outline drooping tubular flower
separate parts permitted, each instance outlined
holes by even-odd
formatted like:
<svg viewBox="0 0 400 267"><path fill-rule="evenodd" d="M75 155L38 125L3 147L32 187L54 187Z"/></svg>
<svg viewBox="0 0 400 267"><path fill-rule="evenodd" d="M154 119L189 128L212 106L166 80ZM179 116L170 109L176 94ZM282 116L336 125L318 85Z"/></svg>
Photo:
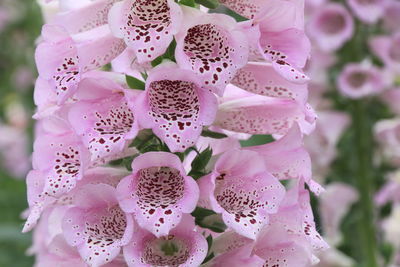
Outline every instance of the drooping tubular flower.
<svg viewBox="0 0 400 267"><path fill-rule="evenodd" d="M240 235L233 231L228 231L218 236L216 239L215 238L211 250L217 256L204 265L208 267L227 266L237 267L244 266L263 266L264 261L259 257L251 252L254 245L254 240L248 238Z"/></svg>
<svg viewBox="0 0 400 267"><path fill-rule="evenodd" d="M271 64L251 62L239 70L231 82L234 85L242 89L252 93L271 97L291 99L295 100L301 103L305 103L308 96L307 84L298 84L290 82L278 74L274 69Z"/></svg>
<svg viewBox="0 0 400 267"><path fill-rule="evenodd" d="M78 137L69 130L69 125L59 117L55 117L42 121L37 130L38 136L34 144L34 150L32 158L33 164L33 169L28 175L27 181L28 185L28 199L30 210L28 218L23 231L28 231L33 228L47 204L69 192L75 187L78 180L82 179L85 170L89 168L90 160L88 151Z"/></svg>
<svg viewBox="0 0 400 267"><path fill-rule="evenodd" d="M374 127L375 139L380 144L383 158L396 166L399 166L400 162L400 121L399 117L394 119L382 120L377 122Z"/></svg>
<svg viewBox="0 0 400 267"><path fill-rule="evenodd" d="M400 33L396 33L391 36L379 36L373 37L370 41L370 46L372 50L383 62L385 66L393 72L397 74L399 73L400 61Z"/></svg>
<svg viewBox="0 0 400 267"><path fill-rule="evenodd" d="M187 176L178 157L172 154L164 152L150 152L136 158L132 164L132 174L123 179L117 187L118 195L118 199L121 207L125 212L133 214L140 227L148 230L158 237L168 235L171 229L177 226L182 218L183 214L192 212L195 208L199 197L199 190L197 185L193 179Z"/></svg>
<svg viewBox="0 0 400 267"><path fill-rule="evenodd" d="M315 12L310 19L307 26L308 33L313 40L314 40L321 50L329 52L337 50L352 37L354 28L353 18L349 12L342 4L330 3L322 7Z"/></svg>
<svg viewBox="0 0 400 267"><path fill-rule="evenodd" d="M201 234L194 231L194 226L193 218L187 215L185 215L177 226L167 235L160 237L155 236L151 233L141 229L133 233L132 239L130 243L124 247L124 256L129 267L137 267L141 266L145 267L156 266L183 266L194 267L199 266L206 256L207 254L207 244L206 240Z"/></svg>
<svg viewBox="0 0 400 267"><path fill-rule="evenodd" d="M77 135L81 136L83 142L91 153L91 157L92 163L101 163L122 156L128 145L128 141L133 139L136 135L139 128L137 119L132 110L132 103L137 93L132 90L125 90L117 83L106 78L96 77L98 78L86 78L81 81L77 95L80 101L71 105L69 112L69 120Z"/></svg>
<svg viewBox="0 0 400 267"><path fill-rule="evenodd" d="M120 38L123 38L129 49L133 50L139 63L151 61L164 53L172 41L174 36L181 27L182 12L179 6L172 0L148 1L150 0L125 0L117 3L113 6L109 14L109 21L111 29L114 35Z"/></svg>
<svg viewBox="0 0 400 267"><path fill-rule="evenodd" d="M44 40L37 48L35 56L37 66L40 77L48 81L52 89L56 92L57 98L57 103L61 105L76 92L79 83L84 73L90 70L96 69L108 63L120 53L124 48L124 44L118 39L112 36L110 31L106 25L75 35L69 35L63 27L52 25L44 25L42 32L42 36Z"/></svg>
<svg viewBox="0 0 400 267"><path fill-rule="evenodd" d="M347 0L348 5L349 5L356 16L365 23L372 24L376 23L384 14L385 1L383 0Z"/></svg>
<svg viewBox="0 0 400 267"><path fill-rule="evenodd" d="M256 152L235 150L225 152L216 163L214 171L209 175L203 178L204 179L200 184L202 194L208 195L209 201L212 209L217 213L221 213L225 224L233 229L238 233L251 239L255 239L262 228L268 221L268 215L276 212L285 193L284 187L279 182L279 181L268 172L261 157Z"/></svg>
<svg viewBox="0 0 400 267"><path fill-rule="evenodd" d="M254 17L254 26L259 28L259 36L258 45L259 52L267 61L271 63L274 69L287 80L300 84L306 83L309 79L302 70L310 54L310 43L304 32L304 1L283 1L237 1L235 5L239 6L243 5L247 7L245 13L252 12L251 17ZM251 5L253 8L248 9Z"/></svg>
<svg viewBox="0 0 400 267"><path fill-rule="evenodd" d="M360 98L371 95L377 94L384 89L384 78L380 70L366 62L360 64L354 63L346 65L343 70L338 79L338 88L341 93L347 97L355 99Z"/></svg>
<svg viewBox="0 0 400 267"><path fill-rule="evenodd" d="M299 266L303 267L310 266L318 261L314 254L329 247L316 230L312 212L309 202L308 190L301 188L301 181L298 187L297 185L288 192L277 214L271 215L269 226L265 227L253 250L255 254L265 260L266 264L274 266Z"/></svg>
<svg viewBox="0 0 400 267"><path fill-rule="evenodd" d="M276 134L285 135L296 121L299 125L303 133L310 133L314 129L316 117L312 108L306 103L300 103L293 99L270 97L252 94L238 88L230 84L226 89L225 97L221 99L216 119L214 124L224 129L237 132L252 134Z"/></svg>
<svg viewBox="0 0 400 267"><path fill-rule="evenodd" d="M305 65L310 53L311 45L303 30L292 28L286 29L279 32L263 32L263 29L260 25L261 32L260 45L263 54L266 59L271 62L274 69L287 80L296 83L302 84L308 81L309 79L301 70ZM267 23L270 21L266 21L263 23Z"/></svg>
<svg viewBox="0 0 400 267"><path fill-rule="evenodd" d="M135 104L134 109L136 114L143 114L137 118L141 126L145 128L151 128L156 135L166 143L172 152L183 151L194 145L202 130L203 126L210 125L214 120L217 107L217 102L216 97L203 86L202 81L199 76L187 70L181 69L175 64L171 63L165 63L152 70L146 82L146 91L140 96Z"/></svg>
<svg viewBox="0 0 400 267"><path fill-rule="evenodd" d="M271 174L281 180L295 179L305 181L309 187L311 191L318 195L323 191L322 187L312 179L310 155L305 148L303 143L302 134L298 125L294 124L287 134L278 140L264 145L254 146L245 149L257 152L260 154L264 161L267 169Z"/></svg>
<svg viewBox="0 0 400 267"><path fill-rule="evenodd" d="M77 248L84 261L91 266L101 266L111 261L119 255L121 248L129 242L134 228L134 222L132 216L123 212L118 204L116 189L109 185L101 184L95 185L88 185L81 188L75 200L75 205L68 210L65 215L63 221L63 228L64 236L68 244Z"/></svg>
<svg viewBox="0 0 400 267"><path fill-rule="evenodd" d="M87 31L103 25L107 24L108 20L108 13L114 3L121 0L97 0L95 1L87 1L87 3L83 3L86 1L60 1L60 8L62 11L54 16L48 23L55 24L62 26L71 34Z"/></svg>
<svg viewBox="0 0 400 267"><path fill-rule="evenodd" d="M219 95L222 95L226 86L234 76L238 69L242 67L247 63L248 57L248 45L246 36L237 25L234 19L226 15L220 14L205 14L195 9L189 8L185 8L183 27L176 36L177 45L175 55L178 64L181 68L191 70L199 75L203 80L203 85L216 88L213 91Z"/></svg>

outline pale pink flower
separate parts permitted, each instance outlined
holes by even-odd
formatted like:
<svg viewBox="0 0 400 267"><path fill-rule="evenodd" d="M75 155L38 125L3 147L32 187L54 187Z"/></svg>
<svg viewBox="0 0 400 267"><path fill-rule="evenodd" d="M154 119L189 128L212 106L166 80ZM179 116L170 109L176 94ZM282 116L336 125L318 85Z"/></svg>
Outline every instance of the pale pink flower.
<svg viewBox="0 0 400 267"><path fill-rule="evenodd" d="M394 119L383 120L376 123L374 127L375 138L378 142L380 146L384 159L398 167L400 163L400 119L396 118Z"/></svg>
<svg viewBox="0 0 400 267"><path fill-rule="evenodd" d="M37 137L34 143L34 151L32 157L33 170L29 173L27 178L28 192L28 201L30 209L30 213L23 230L25 232L30 230L35 226L36 222L44 208L50 203L74 189L78 180L82 179L84 171L89 167L90 161L89 151L87 149L79 139L70 129L70 127L63 118L54 116L54 117L41 121L37 130Z"/></svg>
<svg viewBox="0 0 400 267"><path fill-rule="evenodd" d="M389 173L386 178L386 182L380 189L376 194L374 199L376 204L380 206L387 204L388 202L399 203L400 203L400 172L398 171L394 171L396 172Z"/></svg>
<svg viewBox="0 0 400 267"><path fill-rule="evenodd" d="M321 50L331 52L340 48L352 37L354 29L354 24L353 19L350 13L343 5L335 3L330 3L323 6L317 10L313 14L308 23L307 28L309 36L314 40Z"/></svg>
<svg viewBox="0 0 400 267"><path fill-rule="evenodd" d="M248 266L261 267L265 261L252 253L252 249L254 245L254 240L248 238L240 235L233 231L226 231L226 232L217 237L213 242L211 249L212 252L216 257L204 265L208 267L228 266L237 267L244 266Z"/></svg>
<svg viewBox="0 0 400 267"><path fill-rule="evenodd" d="M183 27L176 36L177 45L175 53L176 60L179 66L184 69L192 70L201 77L203 81L203 85L212 87L218 95L222 95L226 86L234 76L238 69L242 67L247 63L248 57L248 43L245 35L238 26L233 18L223 14L206 14L190 7L184 9L184 16Z"/></svg>
<svg viewBox="0 0 400 267"><path fill-rule="evenodd" d="M347 214L351 207L358 199L358 193L352 186L337 182L326 186L326 191L321 195L319 204L320 210L321 221L324 232L324 238L328 240L330 244L335 245L340 243L342 237L340 231L340 224L345 215Z"/></svg>
<svg viewBox="0 0 400 267"><path fill-rule="evenodd" d="M264 6L266 1L260 0L220 0L220 3L223 4L229 8L233 10L239 14L247 18L253 18L260 12L262 7Z"/></svg>
<svg viewBox="0 0 400 267"><path fill-rule="evenodd" d="M210 125L214 120L217 107L217 101L215 96L205 88L203 88L201 80L197 75L190 71L181 69L173 63L165 63L152 70L146 82L146 91L139 96L134 106L134 110L135 114L141 114L138 118L140 126L144 128L151 128L156 135L166 143L172 152L183 151L194 145L201 133L203 126Z"/></svg>
<svg viewBox="0 0 400 267"><path fill-rule="evenodd" d="M386 0L385 5L385 7L383 19L384 27L391 32L395 32L398 31L398 28L400 24L400 2L396 0Z"/></svg>
<svg viewBox="0 0 400 267"><path fill-rule="evenodd" d="M399 103L400 99L400 87L395 87L397 88L393 88L386 90L381 94L380 95L381 99L390 107L391 111L395 113L396 115L400 115L400 107Z"/></svg>
<svg viewBox="0 0 400 267"><path fill-rule="evenodd" d="M304 0L294 1L296 0L279 0L277 1L258 1L262 2L262 6L256 17L254 18L255 22L259 23L261 31L270 32L280 32L289 29L293 29L304 30ZM255 0L248 0L253 1Z"/></svg>
<svg viewBox="0 0 400 267"><path fill-rule="evenodd" d="M254 240L264 225L268 223L269 214L274 213L278 210L279 205L285 194L285 190L278 180L269 173L266 168L263 159L255 152L242 150L232 150L224 153L218 160L212 173L200 180L201 195L208 197L212 209L216 212L222 214L223 220L227 226L232 228L238 233Z"/></svg>
<svg viewBox="0 0 400 267"><path fill-rule="evenodd" d="M133 50L139 63L151 61L165 53L166 50L181 26L182 16L181 8L172 0L149 1L143 0L126 0L115 3L109 14L109 24L113 33L116 37L123 38L129 49Z"/></svg>
<svg viewBox="0 0 400 267"><path fill-rule="evenodd" d="M169 235L158 237L143 229L139 229L133 234L131 242L124 247L124 257L129 267L171 266L190 267L195 267L200 266L207 254L207 243L205 238L199 233L194 231L195 226L193 218L189 216L184 216L179 224L175 228L170 231Z"/></svg>
<svg viewBox="0 0 400 267"><path fill-rule="evenodd" d="M199 190L197 185L193 178L187 176L182 164L177 156L173 154L165 152L148 152L136 158L132 163L132 174L124 178L117 187L118 194L118 198L121 208L128 213L133 213L136 220L141 227L148 230L158 237L168 234L172 229L178 225L182 218L183 214L190 213L195 209L199 196Z"/></svg>
<svg viewBox="0 0 400 267"><path fill-rule="evenodd" d="M134 51L128 48L127 47L124 51L111 62L113 71L118 73L122 73L136 78L140 80L144 80L140 73L145 73L151 71L152 67L151 62L139 63L135 53Z"/></svg>
<svg viewBox="0 0 400 267"><path fill-rule="evenodd" d="M240 88L255 94L280 98L293 99L301 103L305 103L308 95L307 84L299 84L293 83L285 79L275 71L271 64L263 63L258 63L252 62L239 70L231 82L234 85Z"/></svg>
<svg viewBox="0 0 400 267"><path fill-rule="evenodd" d="M336 147L342 135L349 125L350 123L350 119L348 114L342 112L330 110L322 110L318 112L318 122L315 131L309 136L305 137L305 146L309 152L312 160L313 165L312 165L314 174L320 181L325 176L332 162L336 157L337 153L337 149Z"/></svg>
<svg viewBox="0 0 400 267"><path fill-rule="evenodd" d="M42 36L44 40L38 47L36 51L35 57L38 70L41 79L48 81L52 90L56 92L57 104L62 104L76 92L79 83L83 74L90 70L97 69L108 63L123 51L125 45L118 39L113 37L110 32L107 25L95 28L95 29L71 36L61 26L49 25L44 25L42 32Z"/></svg>
<svg viewBox="0 0 400 267"><path fill-rule="evenodd" d="M64 238L62 226L65 214L69 208L68 206L58 205L45 210L33 234L33 244L28 253L35 253L35 267L51 267L55 266L66 267L73 266L82 267L86 267L87 265L80 255L76 248L69 245ZM122 255L121 255L112 262L102 266L111 267L119 267L123 266ZM102 169L103 172L106 169Z"/></svg>
<svg viewBox="0 0 400 267"><path fill-rule="evenodd" d="M313 94L311 86L316 85L324 85L328 83L328 78L329 71L327 70L336 63L337 59L335 54L327 52L321 51L323 50L316 48L318 47L313 47L311 52L312 56L307 62L304 68L305 73L310 77L312 77L312 81L310 81L309 86L311 99ZM313 107L318 108L314 104ZM312 101L309 103L313 104Z"/></svg>
<svg viewBox="0 0 400 267"><path fill-rule="evenodd" d="M284 263L288 266L299 267L305 267L310 266L317 261L314 253L325 250L329 247L316 230L312 212L309 202L309 192L296 186L288 192L282 205L276 214L271 215L269 223L260 236L256 241L253 253L265 260L265 264L271 265Z"/></svg>
<svg viewBox="0 0 400 267"><path fill-rule="evenodd" d="M0 150L1 166L7 170L11 174L18 178L24 177L28 172L31 167L30 160L30 156L28 150L28 137L26 133L26 129L8 125L6 124L0 123Z"/></svg>
<svg viewBox="0 0 400 267"><path fill-rule="evenodd" d="M254 146L245 149L257 152L263 159L265 163L267 170L278 179L283 180L292 179L303 180L307 183L311 190L318 195L323 191L323 188L312 179L310 155L304 147L302 134L298 125L295 123L287 134L278 140L264 145Z"/></svg>
<svg viewBox="0 0 400 267"><path fill-rule="evenodd" d="M230 84L226 89L225 97L221 99L216 119L214 125L218 126L224 129L237 132L251 134L276 134L285 135L296 121L304 133L310 133L314 129L316 116L312 108L307 103L300 103L293 99L275 98L252 94L236 87Z"/></svg>
<svg viewBox="0 0 400 267"><path fill-rule="evenodd" d="M60 8L63 12L59 12L46 23L49 23L59 25L63 27L71 34L88 31L101 26L108 23L108 15L109 11L114 3L120 0L97 0L95 1L85 0L83 1L60 1Z"/></svg>
<svg viewBox="0 0 400 267"><path fill-rule="evenodd" d="M134 222L132 216L123 212L118 205L116 189L110 185L104 184L85 185L78 191L75 200L75 205L68 209L63 219L62 225L64 236L68 244L77 248L79 253L86 263L91 266L101 266L113 260L119 255L121 248L129 242L134 228Z"/></svg>
<svg viewBox="0 0 400 267"><path fill-rule="evenodd" d="M291 82L303 84L310 80L303 72L301 69L305 66L307 60L310 55L311 45L309 40L302 29L291 28L276 32L272 32L264 31L262 27L260 27L261 34L260 41L260 48L266 60L272 63L273 68L286 79Z"/></svg>
<svg viewBox="0 0 400 267"><path fill-rule="evenodd" d="M83 142L91 154L91 161L94 163L103 163L109 160L117 158L122 155L129 145L129 141L135 137L139 129L137 119L132 110L132 103L138 93L133 90L125 90L117 83L111 80L104 78L85 78L80 83L78 88L77 97L80 101L70 105L68 118L76 134L81 137Z"/></svg>
<svg viewBox="0 0 400 267"><path fill-rule="evenodd" d="M400 248L400 230L398 222L399 222L400 216L400 206L397 202L393 207L390 215L382 221L383 236L384 236L385 241L393 245L394 249L399 250ZM400 262L400 260L399 255L395 255L393 260L399 262ZM393 265L396 266L398 265Z"/></svg>
<svg viewBox="0 0 400 267"><path fill-rule="evenodd" d="M400 32L389 36L379 36L373 37L370 41L370 46L372 50L379 58L379 59L383 61L384 65L392 71L397 74L399 73L400 65Z"/></svg>
<svg viewBox="0 0 400 267"><path fill-rule="evenodd" d="M384 88L384 82L382 72L377 68L368 62L364 62L362 63L350 63L346 65L340 74L337 81L339 90L343 95L353 99L357 99L368 96L377 94L381 92Z"/></svg>
<svg viewBox="0 0 400 267"><path fill-rule="evenodd" d="M347 0L348 5L349 5L353 12L359 19L365 23L369 24L373 24L377 22L384 14L385 0Z"/></svg>

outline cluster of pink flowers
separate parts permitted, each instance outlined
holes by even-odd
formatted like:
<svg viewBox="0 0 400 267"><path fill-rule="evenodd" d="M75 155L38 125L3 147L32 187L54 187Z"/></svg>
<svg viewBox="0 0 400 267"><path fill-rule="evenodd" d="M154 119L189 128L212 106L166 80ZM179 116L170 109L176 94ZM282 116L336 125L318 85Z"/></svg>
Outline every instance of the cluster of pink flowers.
<svg viewBox="0 0 400 267"><path fill-rule="evenodd" d="M329 247L316 230L310 202L309 190L318 195L324 189L312 179L310 157L303 145L303 134L310 134L315 128L316 115L308 102L307 76L302 70L310 54L310 43L304 32L304 1L220 0L222 4L239 14L239 22L229 15L209 11L217 1L119 0L42 1L46 20L35 55L39 76L36 82L34 98L37 107L33 167L27 178L29 210L23 232L35 229L32 249L38 266L228 266L267 266L306 267L318 262L317 253ZM242 147L240 141L252 135L273 135L276 141L261 145Z"/></svg>

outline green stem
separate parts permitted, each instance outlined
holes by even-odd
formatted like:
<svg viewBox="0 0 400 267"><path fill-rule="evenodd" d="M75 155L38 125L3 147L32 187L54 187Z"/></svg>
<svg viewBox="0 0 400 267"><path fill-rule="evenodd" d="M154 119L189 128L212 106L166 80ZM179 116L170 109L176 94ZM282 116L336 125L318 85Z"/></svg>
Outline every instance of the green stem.
<svg viewBox="0 0 400 267"><path fill-rule="evenodd" d="M372 134L372 127L366 115L366 104L364 100L353 101L352 108L352 114L353 124L355 128L356 164L355 169L356 167L355 177L360 197L359 205L361 214L358 226L360 233L360 247L362 259L365 267L377 267L377 251L376 234L374 220L373 191L373 177L371 174L373 173L372 154L373 143Z"/></svg>

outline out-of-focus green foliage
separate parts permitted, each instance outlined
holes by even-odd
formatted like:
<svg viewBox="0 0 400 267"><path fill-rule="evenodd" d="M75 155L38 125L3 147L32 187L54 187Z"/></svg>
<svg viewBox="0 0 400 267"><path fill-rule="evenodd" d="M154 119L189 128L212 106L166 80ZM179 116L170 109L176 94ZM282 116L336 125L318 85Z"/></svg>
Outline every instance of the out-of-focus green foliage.
<svg viewBox="0 0 400 267"><path fill-rule="evenodd" d="M36 76L35 66L33 58L35 46L35 41L39 35L42 22L40 11L35 0L0 0L0 9L5 9L9 15L9 19L4 28L0 30L0 122L7 123L7 119L5 115L5 110L6 106L15 101L21 103L30 117L33 110L33 83L28 83L26 88L19 88L17 81L19 75L27 75ZM31 234L21 234L23 223L21 214L27 207L26 197L25 180L13 177L5 170L0 161L0 266L9 266L24 267L33 265L33 258L26 255L28 249L31 244ZM28 150L32 145L30 140ZM24 70L24 73L17 70ZM30 125L29 129L33 129Z"/></svg>

